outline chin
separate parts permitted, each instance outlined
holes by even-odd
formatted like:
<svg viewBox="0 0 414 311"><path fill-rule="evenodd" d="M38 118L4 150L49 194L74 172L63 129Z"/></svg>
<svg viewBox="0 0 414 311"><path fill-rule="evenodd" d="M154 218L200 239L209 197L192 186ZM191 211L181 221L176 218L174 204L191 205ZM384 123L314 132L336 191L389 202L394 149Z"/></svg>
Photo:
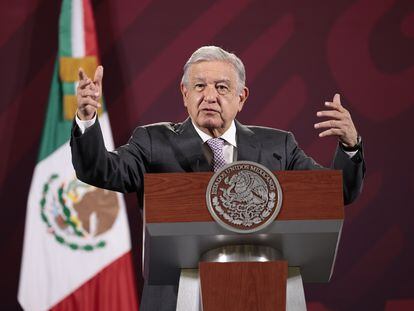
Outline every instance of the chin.
<svg viewBox="0 0 414 311"><path fill-rule="evenodd" d="M208 119L206 120L201 120L201 122L198 122L199 126L205 128L211 129L222 128L223 126L223 121L221 120Z"/></svg>

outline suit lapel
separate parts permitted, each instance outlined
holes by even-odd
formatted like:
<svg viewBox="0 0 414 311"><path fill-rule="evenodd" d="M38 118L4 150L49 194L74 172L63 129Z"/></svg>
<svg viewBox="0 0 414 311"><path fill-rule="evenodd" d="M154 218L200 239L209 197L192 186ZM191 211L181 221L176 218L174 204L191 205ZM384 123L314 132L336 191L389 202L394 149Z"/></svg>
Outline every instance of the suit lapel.
<svg viewBox="0 0 414 311"><path fill-rule="evenodd" d="M177 159L186 170L195 172L204 171L211 171L211 168L203 152L201 139L195 130L190 118L187 118L184 122L177 126L175 130L176 134L173 138L173 146L176 151ZM237 161L251 161L260 163L260 144L255 138L255 134L247 127L235 120L236 127L237 153Z"/></svg>
<svg viewBox="0 0 414 311"><path fill-rule="evenodd" d="M195 130L190 118L187 118L183 123L177 126L176 130L176 134L173 138L174 148L176 151L177 157L183 167L188 171L192 171L196 172L203 171L210 171L210 166L203 152L202 145L203 144L201 139Z"/></svg>
<svg viewBox="0 0 414 311"><path fill-rule="evenodd" d="M260 164L260 144L256 138L255 140L255 135L253 131L252 131L247 127L235 120L236 127L237 131L236 130L237 140L237 161L252 161Z"/></svg>

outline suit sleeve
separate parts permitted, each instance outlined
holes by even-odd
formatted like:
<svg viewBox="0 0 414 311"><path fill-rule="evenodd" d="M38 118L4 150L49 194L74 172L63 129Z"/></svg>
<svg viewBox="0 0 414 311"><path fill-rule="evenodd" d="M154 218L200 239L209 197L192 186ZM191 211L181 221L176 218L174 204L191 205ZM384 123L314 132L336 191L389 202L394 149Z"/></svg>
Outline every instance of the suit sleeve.
<svg viewBox="0 0 414 311"><path fill-rule="evenodd" d="M362 147L352 158L344 152L338 143L331 169L342 170L343 176L343 186L344 204L346 205L352 203L359 195L362 189L365 172L365 164ZM286 138L286 170L298 170L321 169L325 169L321 165L317 163L310 157L306 155L298 145L292 133L287 133Z"/></svg>
<svg viewBox="0 0 414 311"><path fill-rule="evenodd" d="M72 154L72 162L78 178L83 181L94 186L120 192L138 192L142 191L143 177L151 160L151 146L149 134L143 126L136 129L126 145L121 146L113 151L107 151L104 142L100 126L98 119L93 126L88 128L84 134L81 134L79 129L75 122L73 122L70 145Z"/></svg>
<svg viewBox="0 0 414 311"><path fill-rule="evenodd" d="M358 196L361 193L366 170L362 144L360 149L353 157L349 157L349 155L344 152L338 143L332 165L334 169L342 170L343 174L344 203L346 205L352 203Z"/></svg>
<svg viewBox="0 0 414 311"><path fill-rule="evenodd" d="M299 147L292 133L288 132L286 136L286 144L285 142L286 150L286 160L287 158L286 169L289 170L304 170L321 169L325 169L321 165L315 162L311 157L307 156L303 150Z"/></svg>

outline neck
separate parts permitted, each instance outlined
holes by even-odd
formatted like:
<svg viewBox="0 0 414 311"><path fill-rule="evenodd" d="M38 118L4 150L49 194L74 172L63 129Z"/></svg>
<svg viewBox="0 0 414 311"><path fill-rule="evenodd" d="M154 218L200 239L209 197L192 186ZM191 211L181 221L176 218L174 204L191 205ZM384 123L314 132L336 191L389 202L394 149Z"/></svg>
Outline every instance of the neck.
<svg viewBox="0 0 414 311"><path fill-rule="evenodd" d="M227 131L230 126L229 126L226 128L210 128L200 127L196 125L198 129L199 129L208 135L214 138L220 137L221 136Z"/></svg>
<svg viewBox="0 0 414 311"><path fill-rule="evenodd" d="M217 138L221 136L231 127L232 123L231 121L227 126L228 127L221 127L217 128L209 127L202 127L198 125L192 120L192 125L205 134L206 134L214 138Z"/></svg>
<svg viewBox="0 0 414 311"><path fill-rule="evenodd" d="M218 129L214 129L202 128L201 130L207 134L213 137L214 138L216 138L222 136L226 130Z"/></svg>

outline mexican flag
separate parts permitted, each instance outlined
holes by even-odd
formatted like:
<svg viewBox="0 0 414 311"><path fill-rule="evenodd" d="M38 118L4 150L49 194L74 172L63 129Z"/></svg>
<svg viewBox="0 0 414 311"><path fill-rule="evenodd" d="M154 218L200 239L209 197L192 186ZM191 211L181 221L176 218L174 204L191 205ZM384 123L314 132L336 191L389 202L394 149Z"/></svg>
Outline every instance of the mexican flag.
<svg viewBox="0 0 414 311"><path fill-rule="evenodd" d="M77 180L72 164L69 143L72 122L76 109L76 90L79 67L83 67L88 76L92 77L95 69L99 63L94 22L89 0L63 0L59 26L59 50L54 70L45 121L37 164L34 171L27 206L26 220L18 299L24 310L137 310L138 308L131 256L131 249L125 204L121 194L93 187ZM99 113L100 121L107 149L113 149L113 142L107 112L103 108Z"/></svg>

